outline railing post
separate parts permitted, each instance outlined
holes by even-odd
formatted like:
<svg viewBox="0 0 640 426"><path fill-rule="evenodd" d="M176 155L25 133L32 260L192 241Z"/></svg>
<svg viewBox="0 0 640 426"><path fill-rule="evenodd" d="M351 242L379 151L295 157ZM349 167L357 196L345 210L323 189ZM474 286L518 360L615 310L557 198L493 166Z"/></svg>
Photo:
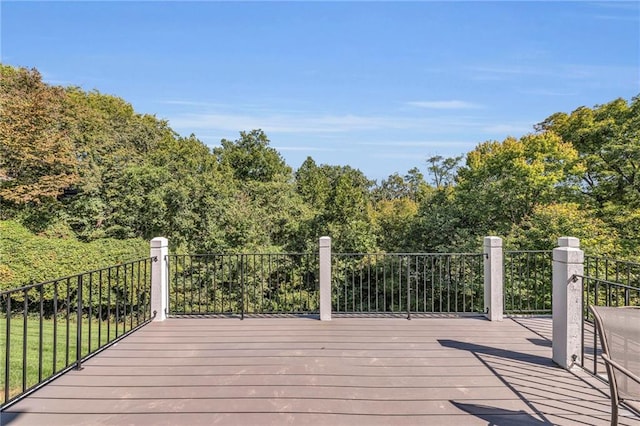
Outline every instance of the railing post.
<svg viewBox="0 0 640 426"><path fill-rule="evenodd" d="M168 240L163 237L156 237L150 241L150 257L156 260L152 261L151 274L151 313L156 315L152 321L165 321L167 312L168 288L167 270Z"/></svg>
<svg viewBox="0 0 640 426"><path fill-rule="evenodd" d="M331 238L326 236L319 239L319 264L320 300L320 321L330 321L332 313L331 298Z"/></svg>
<svg viewBox="0 0 640 426"><path fill-rule="evenodd" d="M503 292L503 252L502 239L494 236L484 237L484 304L487 318L491 321L502 321L504 309Z"/></svg>
<svg viewBox="0 0 640 426"><path fill-rule="evenodd" d="M584 253L579 248L579 239L571 237L562 237L557 241L560 247L553 249L553 270L552 319L553 323L552 334L552 360L564 369L569 369L574 365L581 365L581 343L583 322L582 313L582 280L575 277L583 275L584 267Z"/></svg>

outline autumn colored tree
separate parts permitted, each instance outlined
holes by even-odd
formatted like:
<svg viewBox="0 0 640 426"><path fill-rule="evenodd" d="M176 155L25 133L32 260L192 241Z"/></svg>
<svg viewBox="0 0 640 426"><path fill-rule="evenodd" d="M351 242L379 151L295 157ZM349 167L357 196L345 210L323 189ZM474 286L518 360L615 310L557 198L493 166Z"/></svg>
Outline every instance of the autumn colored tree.
<svg viewBox="0 0 640 426"><path fill-rule="evenodd" d="M55 201L64 191L78 182L77 161L72 141L62 124L64 92L63 88L50 86L44 83L38 71L0 65L0 104L2 111L0 115L0 199L3 203L17 206L34 205Z"/></svg>

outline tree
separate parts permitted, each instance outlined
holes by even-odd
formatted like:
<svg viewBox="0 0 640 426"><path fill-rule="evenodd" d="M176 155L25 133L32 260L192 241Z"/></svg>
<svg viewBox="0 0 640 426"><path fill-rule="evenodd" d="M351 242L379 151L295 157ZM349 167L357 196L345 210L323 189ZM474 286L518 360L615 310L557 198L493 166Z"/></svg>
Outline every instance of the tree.
<svg viewBox="0 0 640 426"><path fill-rule="evenodd" d="M314 209L319 211L324 209L328 199L331 185L330 180L321 167L318 167L312 157L307 157L301 166L295 173L295 177L296 191L300 194L304 201L310 205Z"/></svg>
<svg viewBox="0 0 640 426"><path fill-rule="evenodd" d="M74 187L73 193L63 198L67 220L80 239L91 240L104 237L107 229L118 235L139 234L140 230L115 228L114 216L119 214L114 208L121 200L120 194L128 192L122 176L132 172L132 167L150 166L149 161L156 152L170 141L177 140L176 134L169 128L166 121L156 119L154 116L137 114L129 103L118 97L102 94L97 91L85 92L76 87L67 87L65 91L63 125L74 146L78 167L79 180ZM118 227L122 225L122 215L120 214Z"/></svg>
<svg viewBox="0 0 640 426"><path fill-rule="evenodd" d="M407 197L388 200L382 200L376 203L372 221L375 227L375 233L377 237L377 246L382 250L388 252L406 252L410 250L412 223L418 212L418 203Z"/></svg>
<svg viewBox="0 0 640 426"><path fill-rule="evenodd" d="M450 157L445 158L439 155L437 156L433 156L427 159L428 169L433 179L433 182L436 188L440 188L452 184L459 164L463 157L464 156Z"/></svg>
<svg viewBox="0 0 640 426"><path fill-rule="evenodd" d="M558 237L569 235L577 237L581 240L581 247L591 255L614 256L620 253L620 241L617 232L600 219L593 215L594 211L586 210L577 203L552 203L552 204L536 206L531 213L518 224L514 224L505 240L505 245L511 249L524 250L551 250L557 246Z"/></svg>
<svg viewBox="0 0 640 426"><path fill-rule="evenodd" d="M316 165L310 156L296 173L296 187L303 200L308 203L311 209L300 229L300 240L299 247L315 247L320 236L331 236L334 240L334 248L338 251L367 251L374 250L376 245L373 227L370 216L372 207L370 196L370 189L373 184L361 171L347 166Z"/></svg>
<svg viewBox="0 0 640 426"><path fill-rule="evenodd" d="M409 189L409 197L415 202L419 203L428 196L431 189L424 179L424 176L417 167L415 167L410 169L404 177L404 180Z"/></svg>
<svg viewBox="0 0 640 426"><path fill-rule="evenodd" d="M594 108L580 107L570 114L558 113L552 115L535 127L539 131L551 131L561 136L564 141L572 143L587 167L583 177L583 192L593 200L598 207L603 207L608 201L640 208L640 96L635 96L630 104L621 98Z"/></svg>
<svg viewBox="0 0 640 426"><path fill-rule="evenodd" d="M458 170L456 193L457 200L465 208L469 225L482 232L491 232L504 233L532 212L536 206L566 200L571 200L575 194L578 180L584 170L580 162L576 151L571 144L562 141L560 137L550 132L524 136L520 139L508 138L502 142L485 142L467 154L466 164Z"/></svg>
<svg viewBox="0 0 640 426"><path fill-rule="evenodd" d="M618 232L622 251L626 256L635 254L640 243L640 178L638 174L640 165L640 96L636 96L630 102L620 99L590 108L582 106L570 113L555 113L536 126L536 130L556 133L575 147L586 169L582 176L581 189L585 197L581 203L591 205L595 210L596 216Z"/></svg>
<svg viewBox="0 0 640 426"><path fill-rule="evenodd" d="M1 76L0 83L0 103L2 107L0 118L0 200L17 206L34 205L55 202L58 196L78 182L77 163L73 144L68 134L61 126L62 121L64 92L61 88L48 86L44 83L38 71L0 65Z"/></svg>
<svg viewBox="0 0 640 426"><path fill-rule="evenodd" d="M436 191L426 198L419 204L417 214L410 224L407 242L411 252L437 252L470 251L477 250L481 243L477 240L480 235L485 235L483 231L478 229L472 216L476 214L473 210L475 206L469 206L459 200L456 186L445 186Z"/></svg>
<svg viewBox="0 0 640 426"><path fill-rule="evenodd" d="M417 168L412 168L403 177L396 173L392 174L386 179L382 181L380 185L375 186L372 191L372 196L375 201L390 200L407 198L417 203L426 196L429 190L429 187L424 180L424 177Z"/></svg>
<svg viewBox="0 0 640 426"><path fill-rule="evenodd" d="M291 169L277 151L269 146L269 140L264 132L258 129L247 132L240 132L240 139L233 141L223 139L220 147L214 149L214 153L222 166L231 170L235 178L243 181L250 180L266 182L281 179L290 179Z"/></svg>
<svg viewBox="0 0 640 426"><path fill-rule="evenodd" d="M125 169L115 184L118 189L118 196L109 201L112 213L107 224L106 235L123 239L135 237L141 237L147 240L159 235L165 235L168 230L167 222L166 187L171 180L171 175L165 168L146 165L132 166Z"/></svg>
<svg viewBox="0 0 640 426"><path fill-rule="evenodd" d="M375 187L372 192L375 201L392 200L406 198L410 196L410 190L406 184L404 179L397 173L395 173L382 181L381 184Z"/></svg>

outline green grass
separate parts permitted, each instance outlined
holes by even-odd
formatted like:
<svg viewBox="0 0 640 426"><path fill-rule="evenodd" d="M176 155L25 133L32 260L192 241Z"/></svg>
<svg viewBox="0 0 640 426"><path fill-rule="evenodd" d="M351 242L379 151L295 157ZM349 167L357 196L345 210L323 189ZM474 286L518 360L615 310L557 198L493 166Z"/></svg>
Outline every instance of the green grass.
<svg viewBox="0 0 640 426"><path fill-rule="evenodd" d="M24 320L22 316L10 317L10 330L9 373L8 377L9 395L5 395L6 377L6 351L7 335L6 330L7 322L5 316L0 318L0 405L42 381L71 365L75 364L77 357L77 323L75 315L70 317L68 327L66 318L61 316L56 319L54 327L54 319L50 318L43 319L42 324L38 317L28 317L26 325L26 352L24 348ZM81 356L85 356L99 348L131 329L131 317L127 316L125 325L121 318L117 325L113 317L108 325L107 320L100 321L83 318L82 323ZM133 321L133 327L137 326L137 319L134 314ZM25 383L23 387L23 371Z"/></svg>

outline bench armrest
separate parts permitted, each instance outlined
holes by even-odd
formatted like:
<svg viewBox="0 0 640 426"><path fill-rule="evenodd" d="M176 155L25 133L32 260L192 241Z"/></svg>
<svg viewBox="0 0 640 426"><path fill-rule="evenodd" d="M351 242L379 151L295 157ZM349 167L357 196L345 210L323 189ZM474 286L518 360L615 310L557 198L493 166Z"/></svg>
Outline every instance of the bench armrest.
<svg viewBox="0 0 640 426"><path fill-rule="evenodd" d="M613 367L621 372L637 383L640 384L640 377L618 363L612 360L608 355L604 354L602 354L602 358Z"/></svg>

